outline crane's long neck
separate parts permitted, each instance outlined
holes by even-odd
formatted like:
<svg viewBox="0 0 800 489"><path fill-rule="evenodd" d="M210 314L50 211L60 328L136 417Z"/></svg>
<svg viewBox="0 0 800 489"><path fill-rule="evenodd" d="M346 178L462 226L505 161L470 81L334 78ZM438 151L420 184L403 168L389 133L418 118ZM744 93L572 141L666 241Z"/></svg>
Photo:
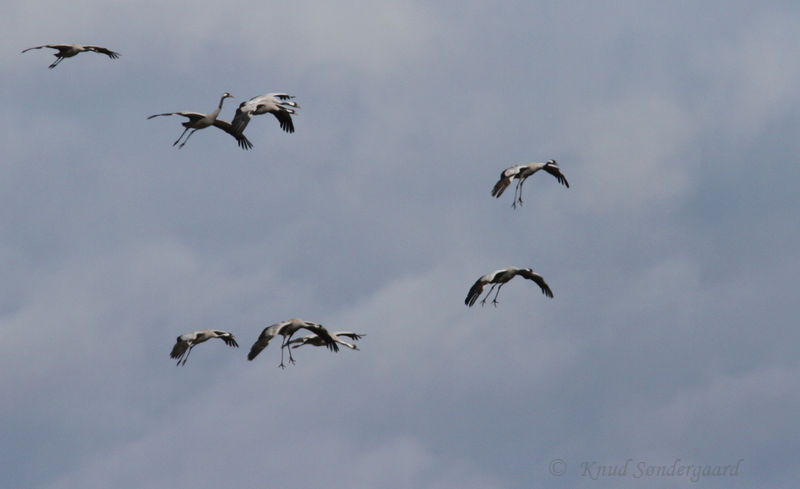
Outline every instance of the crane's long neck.
<svg viewBox="0 0 800 489"><path fill-rule="evenodd" d="M208 115L213 116L214 120L219 114L223 106L224 101L227 97L226 96L222 96L219 103L218 108L210 114Z"/></svg>

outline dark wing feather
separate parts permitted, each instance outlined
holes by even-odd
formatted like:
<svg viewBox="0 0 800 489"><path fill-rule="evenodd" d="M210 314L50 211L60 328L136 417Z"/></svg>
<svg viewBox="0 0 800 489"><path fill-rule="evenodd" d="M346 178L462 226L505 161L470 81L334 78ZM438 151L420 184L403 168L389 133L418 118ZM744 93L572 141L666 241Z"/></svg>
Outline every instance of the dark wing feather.
<svg viewBox="0 0 800 489"><path fill-rule="evenodd" d="M222 339L226 345L233 347L238 347L239 346L234 337L234 335L228 332L217 330L213 331L218 335L218 337Z"/></svg>
<svg viewBox="0 0 800 489"><path fill-rule="evenodd" d="M358 340L367 335L363 334L359 334L351 332L337 332L336 335L339 336L344 336L349 338L353 340Z"/></svg>
<svg viewBox="0 0 800 489"><path fill-rule="evenodd" d="M287 345L294 345L293 348L297 348L306 344L318 336L315 333L314 335L310 335L299 338L292 339L285 344Z"/></svg>
<svg viewBox="0 0 800 489"><path fill-rule="evenodd" d="M243 110L243 107L248 103L243 101L237 109L233 119L232 118L231 124L234 130L237 134L241 134L244 130L249 122L252 116L249 110Z"/></svg>
<svg viewBox="0 0 800 489"><path fill-rule="evenodd" d="M88 50L107 55L112 59L119 58L120 54L103 47L99 46L83 46Z"/></svg>
<svg viewBox="0 0 800 489"><path fill-rule="evenodd" d="M486 286L487 282L483 280L483 277L482 277L476 281L470 289L467 296L465 300L465 304L470 307L472 307L480 296Z"/></svg>
<svg viewBox="0 0 800 489"><path fill-rule="evenodd" d="M519 271L519 275L527 279L534 281L541 289L543 294L550 298L553 298L553 294L548 284L544 281L543 277L527 269Z"/></svg>
<svg viewBox="0 0 800 489"><path fill-rule="evenodd" d="M267 347L273 336L266 335L266 328L261 334L257 340L252 346L248 355L248 360L252 361L263 349Z"/></svg>
<svg viewBox="0 0 800 489"><path fill-rule="evenodd" d="M185 112L177 112L167 113L155 114L147 117L148 120L159 116L165 116L178 115L186 117L192 121L198 120L199 119L205 117L206 114L202 114L194 112L189 112L183 111Z"/></svg>
<svg viewBox="0 0 800 489"><path fill-rule="evenodd" d="M511 167L507 168L502 172L498 181L495 185L492 190L492 196L499 198L505 190L511 183L513 181L514 177L518 176L520 165L516 165Z"/></svg>
<svg viewBox="0 0 800 489"><path fill-rule="evenodd" d="M315 333L325 341L325 344L328 349L335 352L338 352L339 348L337 343L333 339L325 327L321 326L323 325L307 323L307 325L300 327L314 333Z"/></svg>
<svg viewBox="0 0 800 489"><path fill-rule="evenodd" d="M178 340L174 346L169 356L174 359L180 358L184 355L188 348L188 343L183 341Z"/></svg>
<svg viewBox="0 0 800 489"><path fill-rule="evenodd" d="M283 110L272 112L274 116L278 119L281 129L288 133L293 133L294 131L293 121L292 120L291 115L295 111Z"/></svg>
<svg viewBox="0 0 800 489"><path fill-rule="evenodd" d="M239 132L234 131L233 126L226 121L220 119L216 119L213 124L216 127L221 129L231 135L236 139L239 146L243 149L248 150L252 148L253 146L246 136Z"/></svg>
<svg viewBox="0 0 800 489"><path fill-rule="evenodd" d="M559 183L569 188L569 184L566 179L562 172L561 172L559 167L551 165L545 165L544 170L555 177Z"/></svg>
<svg viewBox="0 0 800 489"><path fill-rule="evenodd" d="M506 177L501 174L501 176L494 186L491 192L491 195L497 198L499 198L505 190L512 182L512 177Z"/></svg>
<svg viewBox="0 0 800 489"><path fill-rule="evenodd" d="M66 46L67 45L61 45L51 44L49 45L45 45L37 46L25 49L20 52L24 53L30 50L36 49L40 49L46 47L50 48L59 49Z"/></svg>

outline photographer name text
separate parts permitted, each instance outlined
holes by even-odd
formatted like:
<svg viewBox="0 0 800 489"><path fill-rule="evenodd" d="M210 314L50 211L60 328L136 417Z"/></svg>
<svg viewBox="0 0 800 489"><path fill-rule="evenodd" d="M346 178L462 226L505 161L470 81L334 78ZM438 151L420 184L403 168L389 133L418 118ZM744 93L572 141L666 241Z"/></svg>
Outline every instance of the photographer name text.
<svg viewBox="0 0 800 489"><path fill-rule="evenodd" d="M646 461L636 461L632 458L628 458L623 464L606 464L595 461L585 461L580 464L580 476L594 480L609 478L624 478L628 477L636 479L649 478L686 478L693 482L697 482L704 478L737 477L743 460L739 459L735 464L714 465L685 463L680 458L676 458L671 464L652 464Z"/></svg>

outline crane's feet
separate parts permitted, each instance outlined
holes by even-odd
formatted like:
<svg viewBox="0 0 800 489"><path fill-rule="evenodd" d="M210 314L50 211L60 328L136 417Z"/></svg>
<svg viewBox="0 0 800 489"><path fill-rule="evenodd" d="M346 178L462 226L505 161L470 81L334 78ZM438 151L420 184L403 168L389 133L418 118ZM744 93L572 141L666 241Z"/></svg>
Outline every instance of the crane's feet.
<svg viewBox="0 0 800 489"><path fill-rule="evenodd" d="M495 298L492 302L492 303L496 308L498 303L498 302Z"/></svg>

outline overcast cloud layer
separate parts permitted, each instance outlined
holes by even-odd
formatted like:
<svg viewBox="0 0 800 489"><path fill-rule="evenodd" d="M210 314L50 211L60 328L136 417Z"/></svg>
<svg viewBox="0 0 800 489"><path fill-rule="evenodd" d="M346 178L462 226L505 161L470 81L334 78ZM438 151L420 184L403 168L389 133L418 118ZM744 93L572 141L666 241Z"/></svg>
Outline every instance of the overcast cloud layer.
<svg viewBox="0 0 800 489"><path fill-rule="evenodd" d="M12 2L0 18L5 48L0 55L2 174L0 181L0 330L0 453L3 487L47 489L208 488L448 488L791 487L800 477L798 326L791 305L797 298L800 123L800 9L792 2L501 2L225 2ZM212 111L224 91L232 92L220 116L229 121L240 101L268 92L289 91L301 106L294 135L283 133L271 115L254 118L245 132L255 147L243 152L228 135L213 128L198 132L182 150L170 146L182 129L179 117L145 120L151 114L179 110ZM264 326L294 316L365 334L358 351L296 350L297 364L281 372L275 343L250 363L245 354ZM550 301L530 282L517 279L503 288L498 307L464 307L466 291L479 275L510 265L534 268L556 293ZM511 209L511 190L494 200L489 190L507 165L556 158L571 185L567 190L545 173L527 180L522 208ZM235 351L217 340L199 346L183 368L167 357L177 335L204 328L229 329L243 346ZM66 42L103 45L122 54L119 60L83 53L48 71L52 50L19 51L35 45ZM648 475L643 468L687 465L739 467L735 476Z"/></svg>

